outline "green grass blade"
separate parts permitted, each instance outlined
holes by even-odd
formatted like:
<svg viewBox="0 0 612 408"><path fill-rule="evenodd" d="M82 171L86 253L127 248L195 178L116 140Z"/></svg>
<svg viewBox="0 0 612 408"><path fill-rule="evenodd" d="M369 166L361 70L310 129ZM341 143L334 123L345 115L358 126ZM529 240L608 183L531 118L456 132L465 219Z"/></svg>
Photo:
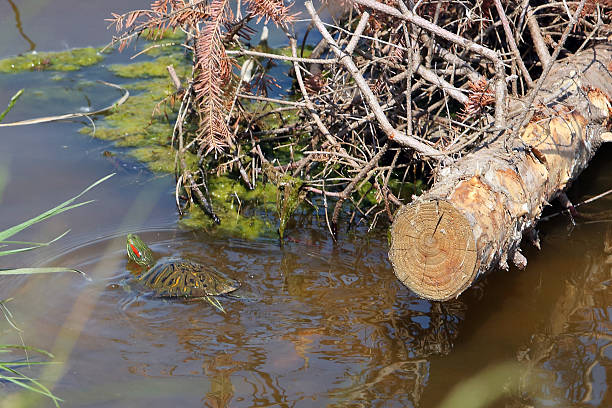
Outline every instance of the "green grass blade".
<svg viewBox="0 0 612 408"><path fill-rule="evenodd" d="M40 365L44 365L61 364L60 362L56 362L36 361L30 361L26 362L20 361L22 362L4 362L0 363L0 368L3 367L20 367L27 366Z"/></svg>
<svg viewBox="0 0 612 408"><path fill-rule="evenodd" d="M62 207L67 203L62 203L62 204L40 215L8 229L0 232L0 242L4 242L4 239L8 238L25 229L37 223L45 220L51 217L62 213L71 209L73 209L92 202L96 200L90 200L85 202L72 205L67 207Z"/></svg>
<svg viewBox="0 0 612 408"><path fill-rule="evenodd" d="M2 241L3 244L24 245L41 246L47 246L55 242L63 237L70 232L69 228L68 230L52 240L45 243L30 242L24 241ZM2 245L5 246L7 245Z"/></svg>
<svg viewBox="0 0 612 408"><path fill-rule="evenodd" d="M5 244L31 245L33 245L29 247L19 248L10 250L6 250L0 251L0 256L3 256L15 253L27 251L49 245L60 239L66 235L71 230L67 230L62 234L48 242L44 243L25 242L19 241L1 241ZM4 247L7 245L2 245L0 247Z"/></svg>
<svg viewBox="0 0 612 408"><path fill-rule="evenodd" d="M20 224L0 232L0 241L4 241L19 232L43 220L71 209L90 203L91 201L83 202L85 203L71 204L94 187L115 175L115 173L111 173L95 182L82 191L77 195L53 208L35 217Z"/></svg>
<svg viewBox="0 0 612 408"><path fill-rule="evenodd" d="M4 256L16 253L23 252L31 250L42 247L40 246L33 246L31 247L27 247L10 250L8 250L0 251L0 256Z"/></svg>
<svg viewBox="0 0 612 408"><path fill-rule="evenodd" d="M22 388L50 398L56 407L60 407L59 402L63 400L55 395L45 386L37 380L11 367L14 366L29 366L33 364L37 364L42 365L51 363L43 362L34 363L27 361L29 362L14 362L8 363L4 362L0 362L0 381L5 381L10 382ZM53 357L52 354L42 350L27 346L7 345L1 345L0 348L7 349L15 349L35 351L48 356Z"/></svg>
<svg viewBox="0 0 612 408"><path fill-rule="evenodd" d="M41 384L34 380L28 377L24 376L21 380L13 379L13 377L7 377L0 375L0 379L5 379L10 382L23 388L31 391L48 397L53 400L56 407L59 407L59 401L63 401L58 397L52 394L50 390L49 390ZM27 383L29 382L36 385L36 387L33 387Z"/></svg>
<svg viewBox="0 0 612 408"><path fill-rule="evenodd" d="M87 275L83 272L79 270L75 269L60 267L38 267L36 268L26 268L4 269L0 269L0 276L13 275L23 275L40 274L57 273L70 272L79 274L89 279Z"/></svg>
<svg viewBox="0 0 612 408"><path fill-rule="evenodd" d="M2 165L0 165L0 203L2 200L2 198L5 187L8 181L8 174L7 176L8 170L7 172L8 167L8 163L2 163Z"/></svg>
<svg viewBox="0 0 612 408"><path fill-rule="evenodd" d="M5 318L9 324L13 329L19 333L23 332L22 331L22 330L18 328L14 321L13 315L12 314L5 304L8 300L9 301L13 299L10 299L6 300L0 301L0 309L2 312ZM0 345L0 353L2 350L2 345Z"/></svg>
<svg viewBox="0 0 612 408"><path fill-rule="evenodd" d="M7 344L9 345L0 345L0 351L5 351L10 352L16 350L29 351L38 353L45 356L49 358L55 358L55 356L51 353L45 350L30 346L17 345L11 344Z"/></svg>
<svg viewBox="0 0 612 408"><path fill-rule="evenodd" d="M13 96L9 102L8 106L0 115L0 122L1 122L14 106L16 102L22 94L24 91L24 89L21 89Z"/></svg>

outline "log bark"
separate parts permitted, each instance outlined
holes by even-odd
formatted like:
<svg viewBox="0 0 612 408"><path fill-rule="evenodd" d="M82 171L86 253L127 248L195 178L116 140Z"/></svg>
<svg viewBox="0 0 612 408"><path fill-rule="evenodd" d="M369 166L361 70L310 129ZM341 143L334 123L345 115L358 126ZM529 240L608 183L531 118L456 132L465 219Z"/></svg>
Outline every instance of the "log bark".
<svg viewBox="0 0 612 408"><path fill-rule="evenodd" d="M441 169L431 189L397 211L391 229L391 244L389 256L397 276L406 286L422 297L438 300L446 300L457 296L472 284L477 277L498 267L508 269L508 258L523 269L527 262L519 249L524 232L533 232L544 207L569 185L587 165L599 146L610 136L608 130L612 121L612 45L606 43L584 51L554 65L535 101L533 119L513 139L509 131L470 154ZM509 107L510 111L521 109L519 103Z"/></svg>

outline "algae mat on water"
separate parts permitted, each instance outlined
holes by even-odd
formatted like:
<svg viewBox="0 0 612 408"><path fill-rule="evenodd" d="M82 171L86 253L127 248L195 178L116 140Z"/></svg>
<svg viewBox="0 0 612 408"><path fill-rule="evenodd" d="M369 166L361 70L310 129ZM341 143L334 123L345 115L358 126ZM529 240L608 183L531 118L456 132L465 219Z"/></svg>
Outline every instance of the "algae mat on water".
<svg viewBox="0 0 612 408"><path fill-rule="evenodd" d="M191 68L184 54L170 47L152 49L155 58L141 57L148 60L124 64L111 64L104 70L108 76L115 77L116 81L126 78L132 81L122 85L130 91L131 97L123 104L114 108L96 121L96 127L83 127L80 132L100 139L112 141L119 148L128 148L127 154L144 163L154 172L173 173L175 168L175 153L170 145L172 137L172 123L177 115L171 104L163 105L158 103L174 94L174 87L167 74L167 65L173 65L178 75L184 78L189 75ZM255 190L247 190L242 184L224 176L209 176L207 182L214 209L223 222L218 226L197 208L192 208L188 217L181 220L181 224L189 228L203 228L210 232L252 239L263 235L273 236L276 232L274 217L277 193L276 188L270 184L259 183ZM8 74L26 71L40 71L76 70L102 62L103 56L96 49L88 48L56 53L34 53L0 60L0 72ZM198 166L196 155L189 153L186 157L187 164L194 169ZM84 71L83 76L87 77L88 71Z"/></svg>
<svg viewBox="0 0 612 408"><path fill-rule="evenodd" d="M0 60L0 73L14 73L31 70L74 71L86 66L90 66L98 63L102 61L104 57L97 48L88 47L86 48L75 49L59 52L42 52L44 53L33 52Z"/></svg>

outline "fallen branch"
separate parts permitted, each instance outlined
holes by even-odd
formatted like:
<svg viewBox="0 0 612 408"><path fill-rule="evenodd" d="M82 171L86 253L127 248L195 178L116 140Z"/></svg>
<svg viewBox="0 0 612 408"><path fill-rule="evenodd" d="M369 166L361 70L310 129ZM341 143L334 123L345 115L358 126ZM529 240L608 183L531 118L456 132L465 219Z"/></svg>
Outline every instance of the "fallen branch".
<svg viewBox="0 0 612 408"><path fill-rule="evenodd" d="M440 176L431 189L396 214L391 231L391 247L389 255L397 276L404 284L423 297L440 300L456 297L478 277L497 267L508 269L508 258L520 268L524 268L527 262L519 247L523 232L534 229L544 206L566 188L587 165L601 143L607 140L608 130L612 121L612 74L607 65L612 57L612 45L601 45L576 55L567 61L555 63L546 79L541 83L542 93L538 95L538 105L556 95L538 115L545 116L521 129L520 138L500 138L483 148L465 156L450 166L440 171ZM573 85L560 94L558 90L570 77Z"/></svg>

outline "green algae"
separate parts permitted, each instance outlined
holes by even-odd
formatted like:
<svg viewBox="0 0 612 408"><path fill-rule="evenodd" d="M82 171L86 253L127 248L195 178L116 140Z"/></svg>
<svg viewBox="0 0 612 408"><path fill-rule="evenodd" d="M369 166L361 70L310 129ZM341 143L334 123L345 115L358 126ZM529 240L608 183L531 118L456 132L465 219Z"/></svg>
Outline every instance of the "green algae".
<svg viewBox="0 0 612 408"><path fill-rule="evenodd" d="M140 79L138 81L125 85L133 94L124 104L113 109L97 127L94 137L113 141L120 147L132 147L128 154L146 165L151 171L173 173L175 169L175 152L171 147L172 127L170 123L174 121L175 113L169 108L162 114L151 115L159 101L171 95L174 90L173 86L167 75L166 67L170 61L165 57L161 57L152 62L129 64L137 67L112 67L113 72L129 73L127 77ZM181 219L181 226L192 229L204 229L212 233L251 239L263 236L273 236L276 231L276 221L265 217L266 213L275 214L277 190L273 184L260 184L255 190L248 190L239 182L225 176L210 177L207 184L215 213L221 220L221 224L217 226L198 206L192 206L187 217ZM185 158L188 168L196 169L197 159L195 154L187 151ZM153 76L150 63L154 63L163 70L162 78L142 79ZM82 128L82 133L92 133L92 128Z"/></svg>
<svg viewBox="0 0 612 408"><path fill-rule="evenodd" d="M189 216L181 220L181 226L193 229L204 229L211 233L234 236L247 239L254 239L264 236L273 237L276 233L276 222L266 215L273 213L276 206L276 200L277 190L273 184L260 184L253 190L248 190L239 182L226 176L213 176L208 179L208 187L212 200L214 210L221 220L221 224L217 225L198 207L193 206L190 210Z"/></svg>
<svg viewBox="0 0 612 408"><path fill-rule="evenodd" d="M290 126L296 124L300 119L298 114L299 110L297 107L296 109L284 110L281 112L276 112L263 116L263 118L258 121L258 125L264 129L275 129L286 126ZM286 108L286 105L282 105L278 103L266 103L263 107L259 104L258 104L251 101L242 103L246 109L253 113L257 113L258 115L270 112L280 108Z"/></svg>
<svg viewBox="0 0 612 408"><path fill-rule="evenodd" d="M90 134L99 139L114 141L117 147L133 147L129 154L138 160L146 164L152 171L173 172L175 156L170 144L172 133L172 127L168 120L172 120L175 114L171 111L165 112L162 106L162 111L154 115L152 113L160 101L172 93L172 86L169 79L154 79L125 85L132 92L140 92L131 97L122 105L114 108L105 117L103 122L97 126L94 134L92 128L88 127L80 129L82 133ZM193 165L196 161L195 155L187 154L187 162Z"/></svg>
<svg viewBox="0 0 612 408"><path fill-rule="evenodd" d="M185 42L186 34L180 30L173 30L167 29L162 32L158 29L145 29L139 37L147 40L141 48L143 53L152 57L157 57L171 53L176 53L180 45Z"/></svg>
<svg viewBox="0 0 612 408"><path fill-rule="evenodd" d="M278 230L281 241L284 235L285 230L289 221L301 203L305 199L306 193L301 188L303 185L303 181L299 179L287 176L285 176L283 181L278 188L279 190L277 197L277 211L280 220Z"/></svg>
<svg viewBox="0 0 612 408"><path fill-rule="evenodd" d="M292 177L287 174L281 174L269 163L265 161L262 165L262 169L268 178L277 189L276 200L276 208L279 221L278 233L282 241L284 233L289 220L292 216L299 205L304 199L306 195L302 188L304 182L300 179Z"/></svg>
<svg viewBox="0 0 612 408"><path fill-rule="evenodd" d="M175 155L166 146L147 146L132 149L129 154L137 160L144 163L147 163L149 169L156 172L163 172L170 173L174 172L175 166Z"/></svg>
<svg viewBox="0 0 612 408"><path fill-rule="evenodd" d="M173 55L164 55L149 61L138 62L129 64L114 64L109 66L109 70L119 77L130 78L141 78L164 77L168 77L168 73L167 66L173 65L178 75L183 77L187 72L184 56L175 54Z"/></svg>
<svg viewBox="0 0 612 408"><path fill-rule="evenodd" d="M421 195L423 191L427 189L426 183L421 179L417 179L413 182L401 182L399 179L391 178L388 183L388 186L393 193L396 197L400 197L404 199L410 199L414 195Z"/></svg>
<svg viewBox="0 0 612 408"><path fill-rule="evenodd" d="M99 49L90 47L88 48L82 48L59 52L44 52L40 53L34 52L21 55L0 60L0 73L13 73L31 70L70 71L74 71L86 66L90 66L100 62L104 57L99 53Z"/></svg>
<svg viewBox="0 0 612 408"><path fill-rule="evenodd" d="M111 112L105 116L102 126L97 129L95 136L103 139L114 140L122 139L131 135L141 135L143 139L149 139L150 135L155 138L166 132L171 131L171 127L167 120L159 115L153 115L153 111L159 102L172 93L172 86L169 80L151 80L138 83L124 85L132 94L124 104L113 108ZM143 143L126 143L124 146L139 146ZM155 139L153 144L158 144L163 139ZM144 92L137 92L142 89L148 89Z"/></svg>
<svg viewBox="0 0 612 408"><path fill-rule="evenodd" d="M376 196L376 190L371 182L367 181L364 181L358 184L357 192L360 198L358 199L365 204L373 205L378 204Z"/></svg>

